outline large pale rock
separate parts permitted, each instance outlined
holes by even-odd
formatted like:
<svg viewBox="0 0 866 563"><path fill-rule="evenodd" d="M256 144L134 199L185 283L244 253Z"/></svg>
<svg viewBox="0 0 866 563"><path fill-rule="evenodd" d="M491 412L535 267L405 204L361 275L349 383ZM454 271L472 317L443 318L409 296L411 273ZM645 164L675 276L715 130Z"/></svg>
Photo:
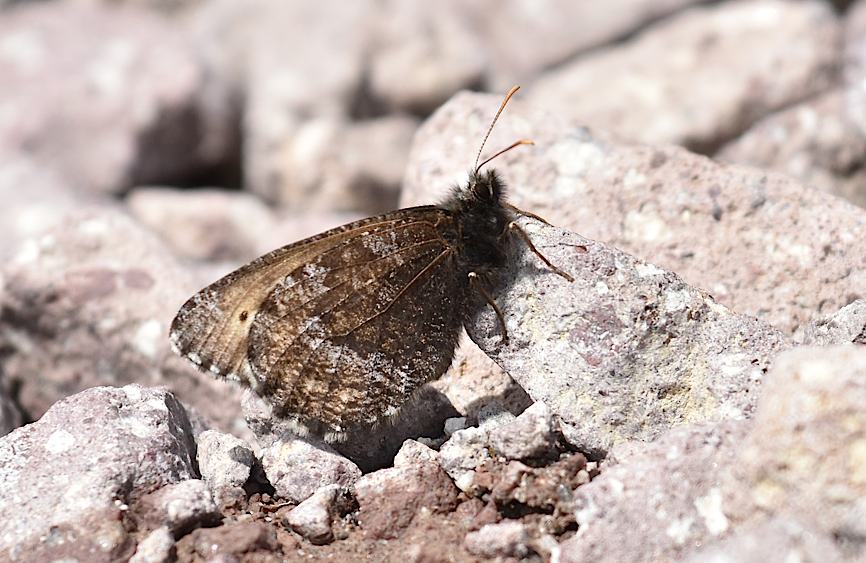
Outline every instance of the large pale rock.
<svg viewBox="0 0 866 563"><path fill-rule="evenodd" d="M677 276L612 248L534 220L522 219L519 223L543 255L575 277L572 284L551 271L516 236L512 242L496 299L506 319L508 342L503 343L501 327L493 308L482 309L466 327L476 343L522 386L534 400L544 402L561 420L564 437L581 451L602 453L617 442L634 439L651 440L673 426L750 417L753 411L762 378L775 354L790 345L781 332L754 318L736 314L715 302L709 295L688 285Z"/></svg>
<svg viewBox="0 0 866 563"><path fill-rule="evenodd" d="M842 197L861 206L866 206L866 171L862 170L866 160L866 136L850 117L845 92L839 88L760 120L746 133L720 150L715 157L721 160L764 168L784 173L796 178L805 184Z"/></svg>
<svg viewBox="0 0 866 563"><path fill-rule="evenodd" d="M754 315L788 332L833 312L857 298L866 296L866 215L862 210L782 176L747 168L720 165L677 148L626 144L576 126L558 115L521 104L519 98L505 112L488 144L490 152L519 138L534 138L536 147L516 149L494 163L510 189L510 202L544 217L552 223L620 249L681 276L689 285L707 290L721 303L740 313ZM407 205L439 201L453 182L464 182L479 142L501 98L462 93L437 112L417 134L402 200Z"/></svg>
<svg viewBox="0 0 866 563"><path fill-rule="evenodd" d="M564 0L546 0L528 3L521 0L487 1L464 4L490 51L490 84L493 88L502 89L531 79L538 73L598 46L614 42L655 20L694 4L699 4L703 0L615 0L606 3L601 10L597 4Z"/></svg>
<svg viewBox="0 0 866 563"><path fill-rule="evenodd" d="M28 3L4 13L0 21L0 75L4 76L0 99L0 152L17 149L31 154L41 165L56 169L69 184L89 192L115 193L140 182L155 182L194 173L223 159L234 140L226 123L225 97L203 95L208 78L189 41L171 23L154 14L131 8L109 8L72 2L53 3Z"/></svg>
<svg viewBox="0 0 866 563"><path fill-rule="evenodd" d="M626 43L605 48L552 71L531 85L531 101L557 114L615 132L627 138L650 143L675 143L707 152L737 134L763 115L824 90L833 79L841 50L842 29L830 5L819 0L792 3L781 0L743 0L693 8L648 29Z"/></svg>
<svg viewBox="0 0 866 563"><path fill-rule="evenodd" d="M0 440L0 504L7 508L0 516L0 558L38 560L73 558L84 561L115 561L132 555L135 545L124 526L125 515L143 495L164 486L195 478L195 446L189 421L183 407L171 393L131 385L123 388L93 388L57 403L37 422L18 429Z"/></svg>
<svg viewBox="0 0 866 563"><path fill-rule="evenodd" d="M275 228L276 219L272 211L259 199L249 193L220 190L182 190L167 188L146 187L135 189L126 199L131 214L139 222L158 234L179 255L199 260L246 262L258 256L259 241L267 237Z"/></svg>
<svg viewBox="0 0 866 563"><path fill-rule="evenodd" d="M727 466L737 461L737 449L747 429L743 422L730 422L719 426L687 427L674 430L651 444L625 444L612 450L610 457L602 466L600 476L574 490L574 502L579 531L561 545L561 562L593 561L618 562L678 561L696 544L704 543L725 533L730 526L722 505L723 495L719 482Z"/></svg>
<svg viewBox="0 0 866 563"><path fill-rule="evenodd" d="M752 430L741 451L739 463L734 467L728 485L730 495L725 507L729 518L743 528L751 525L755 514L779 514L795 518L811 529L831 537L847 557L857 561L866 557L866 545L862 540L866 535L866 410L866 346L850 345L827 348L798 348L779 357L768 377Z"/></svg>
<svg viewBox="0 0 866 563"><path fill-rule="evenodd" d="M166 332L177 309L200 286L177 262L161 242L119 212L99 208L75 214L38 239L30 240L1 271L3 290L0 294L0 339L4 352L0 358L0 368L4 373L4 384L17 390L16 399L30 417L38 418L52 403L65 396L95 385L137 383L169 386L183 400L228 429L239 419L239 394L229 386L212 380L171 351Z"/></svg>

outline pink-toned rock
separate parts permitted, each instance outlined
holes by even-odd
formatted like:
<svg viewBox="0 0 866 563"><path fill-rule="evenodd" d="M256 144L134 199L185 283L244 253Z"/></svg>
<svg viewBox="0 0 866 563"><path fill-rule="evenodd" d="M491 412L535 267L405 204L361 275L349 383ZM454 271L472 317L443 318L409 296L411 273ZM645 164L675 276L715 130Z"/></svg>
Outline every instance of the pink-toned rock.
<svg viewBox="0 0 866 563"><path fill-rule="evenodd" d="M324 442L311 437L305 439L284 435L281 439L273 443L260 453L262 467L269 481L275 489L278 496L290 502L299 503L307 499L322 487L330 485L350 486L362 475L360 469L353 463L340 455Z"/></svg>
<svg viewBox="0 0 866 563"><path fill-rule="evenodd" d="M0 154L0 201L4 202L0 212L0 256L4 261L9 259L26 239L36 236L60 222L62 218L88 198L74 192L71 185L59 174L22 152Z"/></svg>
<svg viewBox="0 0 866 563"><path fill-rule="evenodd" d="M573 56L604 44L613 42L651 22L702 0L615 0L606 3L601 10L597 4L562 0L547 0L540 2L527 3L520 0L488 0L461 4L467 19L475 24L483 45L489 50L488 83L493 89L506 89L512 85L532 79L537 73L559 64Z"/></svg>
<svg viewBox="0 0 866 563"><path fill-rule="evenodd" d="M371 39L370 85L371 95L387 107L419 114L429 113L459 90L481 83L486 65L486 45L475 32L468 18L464 15L467 5L449 1L432 4L428 2L389 0L380 4L381 16L377 19Z"/></svg>
<svg viewBox="0 0 866 563"><path fill-rule="evenodd" d="M409 526L419 510L426 509L435 513L449 512L456 507L458 491L450 479L437 463L420 461L420 463L384 469L363 476L355 484L354 490L359 506L358 520L361 527L372 537L378 539L392 539L398 537L404 528Z"/></svg>
<svg viewBox="0 0 866 563"><path fill-rule="evenodd" d="M118 212L99 208L75 214L47 234L26 244L0 272L4 288L0 296L0 341L5 352L0 358L5 384L17 388L16 399L30 417L38 418L52 403L65 396L95 385L137 383L168 386L212 421L218 421L228 430L240 419L239 393L228 385L213 380L171 351L167 335L169 325L178 308L199 286L157 238Z"/></svg>
<svg viewBox="0 0 866 563"><path fill-rule="evenodd" d="M532 102L556 114L595 127L606 129L628 138L649 143L675 143L707 152L747 128L763 115L825 90L833 80L841 52L842 31L830 5L818 0L792 3L781 0L743 0L690 9L646 30L624 44L607 47L554 70L530 85L528 94Z"/></svg>
<svg viewBox="0 0 866 563"><path fill-rule="evenodd" d="M261 200L248 193L219 190L180 190L168 188L137 188L127 197L127 204L132 215L141 223L158 234L179 255L199 260L246 262L258 256L258 249L261 240L269 236L277 223L273 213Z"/></svg>
<svg viewBox="0 0 866 563"><path fill-rule="evenodd" d="M599 476L574 490L574 506L579 531L561 545L561 561L569 563L583 561L628 562L679 560L694 546L720 536L728 530L729 524L721 505L723 494L719 482L728 465L736 463L738 446L746 431L744 423L728 423L721 426L690 427L675 429L655 442L648 444L624 444L612 451Z"/></svg>
<svg viewBox="0 0 866 563"><path fill-rule="evenodd" d="M518 149L494 162L510 190L510 202L544 217L551 223L613 246L679 275L690 285L708 290L719 302L740 313L754 315L789 333L866 295L866 249L860 242L866 239L866 212L834 197L808 188L789 178L742 167L720 165L677 148L634 145L614 141L601 132L591 132L559 117L516 101L505 112L488 144L490 152L519 138L534 138L536 147ZM417 134L403 195L403 205L437 202L454 182L463 182L483 134L500 101L499 96L460 94L435 114Z"/></svg>
<svg viewBox="0 0 866 563"><path fill-rule="evenodd" d="M126 513L147 493L165 486L196 478L195 447L189 420L183 407L171 393L133 385L122 388L93 388L57 403L39 421L16 430L0 440L0 502L8 508L0 517L0 559L43 561L73 558L84 561L117 561L133 555L134 543L124 525Z"/></svg>
<svg viewBox="0 0 866 563"><path fill-rule="evenodd" d="M277 203L295 212L324 211L379 213L395 208L412 138L417 127L416 121L410 117L392 116L360 121L350 121L343 117L324 116L306 119L286 134L272 139L253 139L269 146L256 155L250 155L251 179L250 189L272 202Z"/></svg>
<svg viewBox="0 0 866 563"><path fill-rule="evenodd" d="M222 159L233 142L226 117L225 100L214 94L204 99L208 79L189 41L171 23L148 11L66 2L55 4L29 3L3 13L0 23L0 74L4 77L0 100L0 152L19 149L33 156L41 165L57 170L67 183L87 192L116 193L137 183L157 182L194 173Z"/></svg>
<svg viewBox="0 0 866 563"><path fill-rule="evenodd" d="M740 448L738 463L732 467L726 486L724 512L733 525L748 529L762 514L781 515L797 519L810 529L834 538L837 545L853 560L862 560L866 555L866 544L860 540L866 536L866 414L862 406L866 400L866 346L850 344L825 348L802 347L780 355L768 377L751 432Z"/></svg>
<svg viewBox="0 0 866 563"><path fill-rule="evenodd" d="M866 136L850 118L844 90L837 89L760 120L746 133L722 148L715 156L720 160L777 171L796 178L805 184L842 197L862 207L866 207L866 170L862 170L866 162Z"/></svg>

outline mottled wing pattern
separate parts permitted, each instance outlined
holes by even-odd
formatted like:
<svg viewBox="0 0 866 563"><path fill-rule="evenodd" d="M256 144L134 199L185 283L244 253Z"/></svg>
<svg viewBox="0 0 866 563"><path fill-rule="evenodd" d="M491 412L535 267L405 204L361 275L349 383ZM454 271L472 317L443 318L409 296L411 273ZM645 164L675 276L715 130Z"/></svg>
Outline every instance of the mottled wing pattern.
<svg viewBox="0 0 866 563"><path fill-rule="evenodd" d="M315 254L280 281L259 310L250 331L249 358L252 371L261 382L260 394L269 397L279 415L296 419L303 425L333 436L354 428L369 426L396 413L399 408L420 385L443 374L451 361L462 321L464 293L455 266L453 250L445 238L454 240L455 226L448 212L431 206L415 210L410 217L369 228Z"/></svg>
<svg viewBox="0 0 866 563"><path fill-rule="evenodd" d="M352 223L271 252L204 288L182 306L171 327L171 342L178 352L214 375L247 383L270 400L278 414L295 418L305 426L336 435L351 427L368 425L395 412L417 386L444 373L450 363L461 323L463 292L448 242L455 239L453 218L445 211L432 205L401 210Z"/></svg>

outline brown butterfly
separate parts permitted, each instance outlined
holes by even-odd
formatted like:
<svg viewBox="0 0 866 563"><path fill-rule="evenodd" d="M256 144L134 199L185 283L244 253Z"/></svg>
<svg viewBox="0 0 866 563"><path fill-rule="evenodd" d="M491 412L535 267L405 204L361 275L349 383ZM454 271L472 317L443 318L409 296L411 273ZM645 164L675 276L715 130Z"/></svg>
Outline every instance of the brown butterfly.
<svg viewBox="0 0 866 563"><path fill-rule="evenodd" d="M455 189L442 204L408 208L357 221L270 252L201 290L183 305L172 324L170 336L174 350L214 376L244 383L274 406L274 415L294 422L300 432L310 431L330 441L341 441L347 432L367 428L394 415L420 386L439 377L449 368L463 323L477 310L480 295L495 310L507 341L503 313L485 288L505 261L508 233L515 233L554 272L572 282L570 275L553 266L534 246L525 232L514 221L519 214L542 220L504 202L504 184L494 170L479 171L490 160L528 141L520 140L478 164L484 145L497 120L518 86L507 93L486 134L467 185Z"/></svg>

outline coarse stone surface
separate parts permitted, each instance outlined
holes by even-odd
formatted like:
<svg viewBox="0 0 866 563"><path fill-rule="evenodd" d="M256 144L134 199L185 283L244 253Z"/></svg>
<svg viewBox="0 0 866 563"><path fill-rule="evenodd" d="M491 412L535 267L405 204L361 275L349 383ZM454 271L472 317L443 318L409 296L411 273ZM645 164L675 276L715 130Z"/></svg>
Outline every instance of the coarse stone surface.
<svg viewBox="0 0 866 563"><path fill-rule="evenodd" d="M145 495L162 487L197 477L195 465L195 444L187 414L179 401L168 391L131 385L121 388L99 387L82 392L57 403L38 421L18 429L0 439L0 505L16 508L0 515L0 557L14 559L21 557L37 560L56 560L68 558L90 561L115 561L133 554L135 545L124 524L135 503Z"/></svg>
<svg viewBox="0 0 866 563"><path fill-rule="evenodd" d="M363 476L355 483L354 490L359 507L358 518L359 525L372 537L378 539L392 539L398 537L402 530L409 526L420 510L426 510L433 513L448 513L456 507L458 491L448 476L436 463L421 461L415 464L383 469Z"/></svg>
<svg viewBox="0 0 866 563"><path fill-rule="evenodd" d="M556 114L592 127L609 130L629 139L650 143L674 143L708 153L725 141L731 139L767 113L821 92L834 82L842 49L843 29L828 3L818 0L791 3L783 0L741 0L691 8L647 29L622 44L609 46L551 71L528 86L530 100Z"/></svg>
<svg viewBox="0 0 866 563"><path fill-rule="evenodd" d="M718 302L739 313L756 316L789 333L866 295L866 215L861 209L781 175L733 165L723 165L678 148L632 144L615 140L602 131L589 131L567 117L522 102L520 92L504 112L488 142L489 152L524 137L535 140L535 147L520 147L491 163L503 177L511 204L543 216L550 223L612 246L678 275L690 285L710 292ZM426 122L416 136L402 198L404 206L440 201L453 183L465 183L469 167L501 97L464 93L453 98Z"/></svg>
<svg viewBox="0 0 866 563"><path fill-rule="evenodd" d="M129 6L111 8L78 2L42 3L26 2L0 16L0 73L4 78L0 98L0 152L23 151L43 166L53 169L69 184L83 192L105 194L121 192L137 183L157 182L196 173L223 158L235 140L226 124L227 101L224 96L203 96L208 82L206 72L190 42L177 27L156 14Z"/></svg>
<svg viewBox="0 0 866 563"><path fill-rule="evenodd" d="M101 208L77 211L41 237L28 241L0 271L0 350L0 369L6 389L16 389L15 399L29 417L38 419L53 402L80 390L99 385L121 385L134 382L150 385L164 385L176 392L179 398L225 429L235 429L240 421L239 392L199 372L188 360L173 353L166 333L179 306L199 287L191 272L181 267L165 246L153 235L116 210Z"/></svg>
<svg viewBox="0 0 866 563"><path fill-rule="evenodd" d="M323 486L335 484L345 486L353 484L361 475L361 470L353 463L339 454L323 441L311 437L305 438L294 437L285 433L281 438L261 452L261 463L269 481L275 489L278 496L290 502L299 503L305 500Z"/></svg>
<svg viewBox="0 0 866 563"><path fill-rule="evenodd" d="M722 503L724 495L719 483L727 465L737 462L737 449L747 429L744 422L729 422L722 425L678 428L649 444L639 443L625 444L612 450L609 458L602 465L599 476L574 491L574 504L579 532L562 544L561 562L593 561L622 562L680 560L695 544L703 544L724 534L730 526Z"/></svg>
<svg viewBox="0 0 866 563"><path fill-rule="evenodd" d="M252 469L257 462L251 447L244 441L232 435L213 430L206 430L197 436L197 459L200 473L213 494L215 500L220 504L230 504L237 500L245 498L243 487L250 477Z"/></svg>
<svg viewBox="0 0 866 563"><path fill-rule="evenodd" d="M536 400L543 402L560 418L563 436L579 450L598 454L606 452L613 444L630 439L652 440L673 426L748 418L753 412L763 376L775 354L791 345L782 333L755 318L734 313L673 274L617 250L566 231L524 217L519 222L541 254L574 277L572 283L553 272L515 236L500 287L496 291L498 306L503 310L509 341L504 344L498 319L492 308L482 309L467 326L470 337Z"/></svg>

